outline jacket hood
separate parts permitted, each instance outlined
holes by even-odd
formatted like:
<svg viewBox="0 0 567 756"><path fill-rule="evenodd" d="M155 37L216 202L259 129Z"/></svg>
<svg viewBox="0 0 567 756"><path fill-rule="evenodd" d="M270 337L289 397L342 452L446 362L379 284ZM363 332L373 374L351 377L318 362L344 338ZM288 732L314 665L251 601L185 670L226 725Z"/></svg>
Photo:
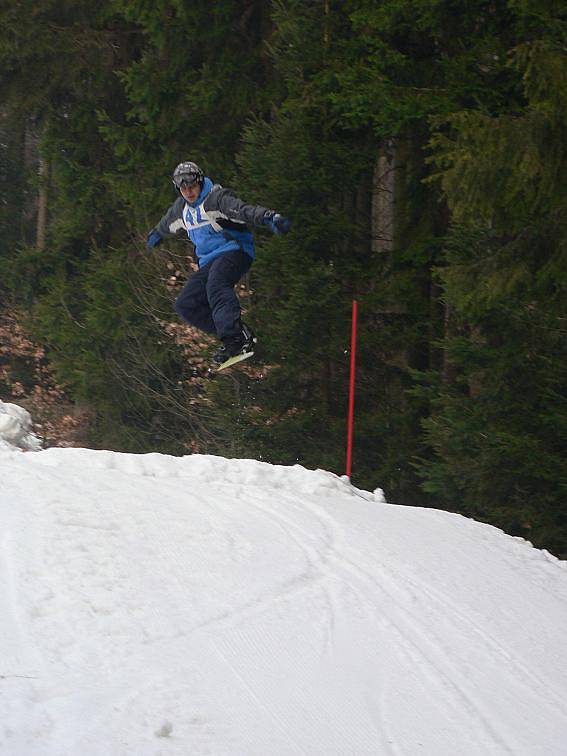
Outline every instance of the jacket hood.
<svg viewBox="0 0 567 756"><path fill-rule="evenodd" d="M202 189L197 199L193 202L188 202L186 203L192 207L196 207L200 205L204 201L205 197L209 194L213 186L213 182L209 177L205 177L204 180Z"/></svg>

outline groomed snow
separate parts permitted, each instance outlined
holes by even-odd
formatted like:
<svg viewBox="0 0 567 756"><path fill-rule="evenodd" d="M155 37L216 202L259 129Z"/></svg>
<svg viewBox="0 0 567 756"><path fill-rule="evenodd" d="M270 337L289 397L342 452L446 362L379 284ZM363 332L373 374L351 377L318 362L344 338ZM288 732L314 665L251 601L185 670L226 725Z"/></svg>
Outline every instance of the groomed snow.
<svg viewBox="0 0 567 756"><path fill-rule="evenodd" d="M0 421L0 582L0 754L8 756L233 756L390 756L488 756L564 756L567 752L567 571L564 562L492 527L441 511L388 505L380 494L359 491L332 473L207 456L134 455L81 449L53 449L25 453L15 447L38 448L27 430ZM0 418L19 416L0 403Z"/></svg>

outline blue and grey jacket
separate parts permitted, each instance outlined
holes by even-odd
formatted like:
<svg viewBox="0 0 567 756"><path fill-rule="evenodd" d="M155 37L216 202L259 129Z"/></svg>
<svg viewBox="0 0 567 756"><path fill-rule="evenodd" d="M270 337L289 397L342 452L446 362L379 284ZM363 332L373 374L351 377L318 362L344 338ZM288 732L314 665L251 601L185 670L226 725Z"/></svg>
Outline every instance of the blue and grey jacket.
<svg viewBox="0 0 567 756"><path fill-rule="evenodd" d="M200 268L204 266L223 253L240 248L254 259L254 246L252 233L247 226L261 226L267 223L274 213L264 207L247 204L237 197L233 191L213 182L206 176L199 196L195 202L189 203L181 196L172 204L155 228L161 236L170 236L186 230L190 239L194 245Z"/></svg>

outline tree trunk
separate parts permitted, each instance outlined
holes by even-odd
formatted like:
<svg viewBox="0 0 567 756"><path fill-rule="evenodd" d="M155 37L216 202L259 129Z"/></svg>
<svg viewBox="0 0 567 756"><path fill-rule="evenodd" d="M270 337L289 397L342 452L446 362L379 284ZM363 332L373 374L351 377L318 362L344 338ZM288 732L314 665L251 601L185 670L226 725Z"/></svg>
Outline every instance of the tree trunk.
<svg viewBox="0 0 567 756"><path fill-rule="evenodd" d="M34 230L37 208L37 195L29 191L27 177L34 174L37 170L38 140L37 131L34 124L31 119L27 119L24 126L23 132L22 157L23 169L22 173L24 177L23 198L21 220L21 237L27 244L34 244Z"/></svg>
<svg viewBox="0 0 567 756"><path fill-rule="evenodd" d="M393 250L394 240L395 194L395 175L396 165L394 139L389 139L381 145L375 166L372 193L371 238L372 252L377 253L389 252Z"/></svg>
<svg viewBox="0 0 567 756"><path fill-rule="evenodd" d="M48 189L49 163L40 155L38 169L39 183L38 206L36 229L36 249L41 250L45 249L47 222L48 198Z"/></svg>

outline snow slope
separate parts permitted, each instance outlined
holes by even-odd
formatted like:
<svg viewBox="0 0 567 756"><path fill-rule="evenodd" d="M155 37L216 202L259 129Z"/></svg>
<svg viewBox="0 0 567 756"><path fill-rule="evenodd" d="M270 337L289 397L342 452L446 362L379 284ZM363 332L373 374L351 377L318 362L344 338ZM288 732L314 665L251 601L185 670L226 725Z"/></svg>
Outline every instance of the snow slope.
<svg viewBox="0 0 567 756"><path fill-rule="evenodd" d="M13 431L0 447L0 754L11 756L194 756L202 754L256 756L334 755L451 756L565 756L567 752L567 571L563 562L491 527L440 511L393 506L327 472L206 456L133 455L80 449L55 449L24 453L13 445L22 439Z"/></svg>

